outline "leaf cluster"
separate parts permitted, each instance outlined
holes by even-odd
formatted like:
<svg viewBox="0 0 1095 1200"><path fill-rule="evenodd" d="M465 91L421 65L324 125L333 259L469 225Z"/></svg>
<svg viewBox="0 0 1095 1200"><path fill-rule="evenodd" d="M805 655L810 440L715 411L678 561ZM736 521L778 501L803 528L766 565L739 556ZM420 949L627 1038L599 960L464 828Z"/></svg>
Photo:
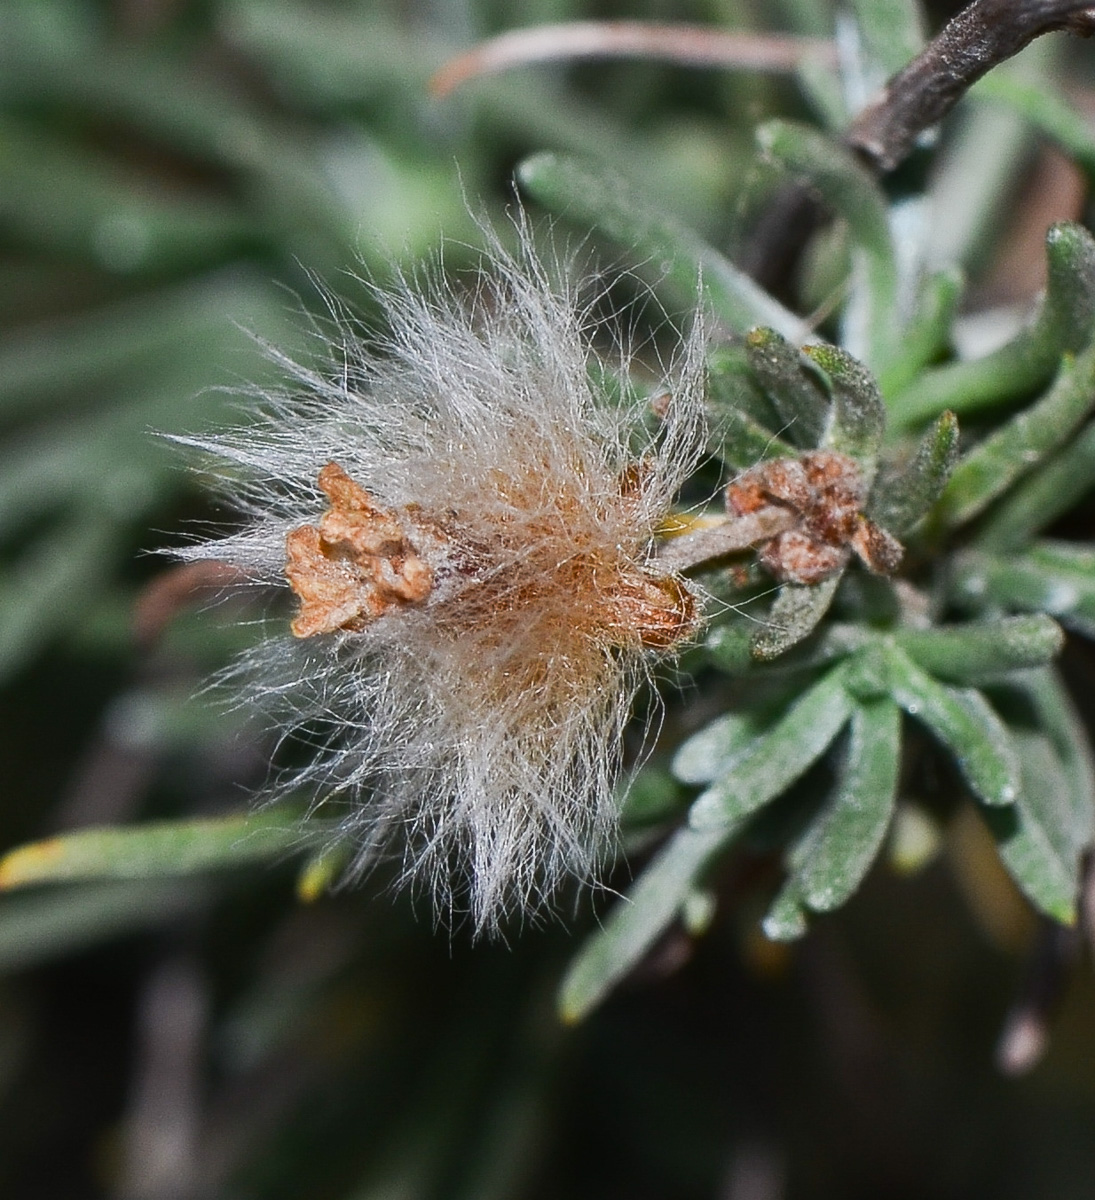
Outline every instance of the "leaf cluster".
<svg viewBox="0 0 1095 1200"><path fill-rule="evenodd" d="M700 289L731 335L713 350L710 371L711 449L727 478L761 460L820 446L852 456L871 487L865 513L906 540L906 567L894 581L837 573L813 587L790 583L726 596L728 616L714 622L690 664L750 682L726 713L691 735L658 770L668 805L693 792L687 816L575 961L562 990L561 1008L572 1019L586 1013L713 884L733 848L758 841L779 853L786 874L763 923L769 938L794 939L806 931L806 913L831 911L852 895L885 843L898 801L918 776L924 754L948 757L996 841L1002 862L1034 906L1066 925L1076 921L1081 859L1095 832L1095 786L1089 742L1055 665L1067 628L1089 634L1093 555L1089 546L1038 537L1089 491L1092 477L1087 448L1095 399L1092 290L1095 285L1095 241L1081 225L1059 223L1046 235L1047 288L1035 315L1003 347L980 359L934 365L949 342L960 289L953 272L921 273L914 289L898 259L887 199L862 167L815 130L782 122L760 128L758 143L791 177L809 184L839 218L851 249L849 290L840 335L863 359L816 337L807 344L795 318L781 311L774 329L771 297L758 298L732 267L592 165L541 156L522 167L523 182L539 200L595 223L608 237L633 242L671 267L670 279ZM775 677L788 684L775 708L761 681ZM978 417L960 448L957 413Z"/></svg>

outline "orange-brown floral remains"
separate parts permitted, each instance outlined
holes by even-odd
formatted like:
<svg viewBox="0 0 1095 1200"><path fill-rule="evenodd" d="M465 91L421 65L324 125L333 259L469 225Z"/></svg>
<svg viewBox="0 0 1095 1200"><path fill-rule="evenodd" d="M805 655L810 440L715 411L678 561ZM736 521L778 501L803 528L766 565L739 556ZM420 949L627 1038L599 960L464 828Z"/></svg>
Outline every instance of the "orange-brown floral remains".
<svg viewBox="0 0 1095 1200"><path fill-rule="evenodd" d="M742 475L727 487L727 505L735 516L750 515L775 506L797 514L798 524L766 541L758 551L759 561L779 581L808 585L821 582L845 566L853 552L873 574L892 574L900 564L904 549L896 539L862 513L866 490L859 466L851 457L835 451L819 450L760 464Z"/></svg>
<svg viewBox="0 0 1095 1200"><path fill-rule="evenodd" d="M587 640L658 650L669 649L693 631L698 617L694 594L674 574L656 573L619 546L583 546L582 519L574 520L574 538L568 554L558 554L567 539L567 509L577 498L557 497L552 509L557 529L521 530L523 537L534 531L525 552L513 545L512 522L499 522L492 545L483 544L482 525L477 526L477 545L461 534L458 513L448 512L448 522L430 519L415 505L386 509L333 461L319 471L318 486L331 503L316 525L302 525L287 533L285 575L302 606L290 629L299 639L336 631L359 632L386 614L428 601L439 579L449 584L450 611L437 617L457 637L484 623L515 646L531 635L558 634L557 624L570 625L576 659L589 647ZM644 473L641 465L627 468L619 481L619 505L625 509L640 502ZM521 482L499 472L492 483L511 501L520 501ZM509 565L496 571L498 553Z"/></svg>
<svg viewBox="0 0 1095 1200"><path fill-rule="evenodd" d="M287 560L285 575L301 602L300 613L290 626L294 635L301 638L342 630L359 630L397 605L418 603L426 599L433 587L433 572L408 537L404 526L393 513L382 507L333 461L319 472L318 486L331 502L317 526L305 525L288 532L286 544Z"/></svg>

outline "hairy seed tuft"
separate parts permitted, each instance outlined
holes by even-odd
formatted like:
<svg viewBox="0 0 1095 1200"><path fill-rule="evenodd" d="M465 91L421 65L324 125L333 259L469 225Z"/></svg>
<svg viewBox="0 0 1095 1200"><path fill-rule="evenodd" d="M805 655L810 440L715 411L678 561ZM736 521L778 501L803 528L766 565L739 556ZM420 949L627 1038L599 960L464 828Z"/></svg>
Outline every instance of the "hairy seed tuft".
<svg viewBox="0 0 1095 1200"><path fill-rule="evenodd" d="M260 398L258 420L198 444L227 463L226 488L248 516L242 531L189 548L187 558L225 561L255 579L293 590L297 612L290 629L271 634L231 674L252 696L269 702L287 729L306 730L316 756L282 786L311 789L320 808L338 815L338 837L351 848L350 875L361 875L381 856L401 856L403 881L425 886L442 916L470 915L476 932L495 932L506 913L533 911L568 875L592 883L614 836L623 731L637 693L658 657L673 652L696 627L699 606L690 586L655 558L654 537L701 446L700 334L687 338L657 433L643 433L649 414L641 403L609 402L591 382L609 370L591 347L594 320L571 286L553 281L524 236L516 257L496 246L469 300L437 280L381 293L390 335L374 343L343 327L326 366L306 369L282 358L291 386Z"/></svg>

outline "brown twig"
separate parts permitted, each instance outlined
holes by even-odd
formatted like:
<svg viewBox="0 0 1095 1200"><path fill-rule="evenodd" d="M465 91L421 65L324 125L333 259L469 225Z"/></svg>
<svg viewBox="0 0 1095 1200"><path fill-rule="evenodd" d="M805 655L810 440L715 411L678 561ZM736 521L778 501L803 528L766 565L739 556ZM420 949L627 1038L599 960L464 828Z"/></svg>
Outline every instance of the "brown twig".
<svg viewBox="0 0 1095 1200"><path fill-rule="evenodd" d="M1061 28L1085 36L1095 33L1095 7L1072 0L975 0L953 18L910 63L889 80L878 97L857 116L842 141L879 174L895 169L911 153L920 134L945 116L974 82L994 67L1007 60L1040 35ZM778 293L787 285L809 239L825 218L817 197L795 182L778 195L769 209L780 217L763 221L752 237L749 262L743 266L764 286Z"/></svg>
<svg viewBox="0 0 1095 1200"><path fill-rule="evenodd" d="M794 71L807 57L835 64L835 44L827 39L726 31L710 27L630 21L592 21L542 25L510 31L477 46L445 63L433 76L429 85L431 93L442 98L471 78L537 62L565 59L631 57L654 59L692 66L733 67L779 72Z"/></svg>
<svg viewBox="0 0 1095 1200"><path fill-rule="evenodd" d="M845 142L879 171L891 171L909 155L920 132L940 121L978 78L1016 54L1039 35L1063 28L1088 37L1095 32L1095 7L1072 0L975 0L952 19L915 59L890 79L879 98L859 114L845 136Z"/></svg>
<svg viewBox="0 0 1095 1200"><path fill-rule="evenodd" d="M859 114L842 140L879 174L897 168L911 152L920 133L944 118L975 81L1044 33L1063 29L1086 37L1095 34L1095 6L1075 0L974 0L942 29L916 58L889 80L877 99ZM591 57L646 57L699 66L736 66L779 71L792 70L810 56L835 61L834 45L828 40L722 31L707 27L636 22L575 22L510 31L449 61L432 77L431 92L441 97L473 77L539 61ZM765 285L777 289L789 278L808 239L823 218L816 198L796 183L778 197L776 219L765 222L752 239L747 269Z"/></svg>

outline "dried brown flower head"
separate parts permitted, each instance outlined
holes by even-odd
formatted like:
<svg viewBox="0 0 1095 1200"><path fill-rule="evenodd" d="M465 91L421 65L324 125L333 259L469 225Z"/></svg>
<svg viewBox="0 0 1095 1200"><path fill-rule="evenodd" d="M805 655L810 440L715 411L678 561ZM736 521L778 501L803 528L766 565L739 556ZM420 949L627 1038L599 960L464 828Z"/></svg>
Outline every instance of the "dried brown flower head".
<svg viewBox="0 0 1095 1200"><path fill-rule="evenodd" d="M252 517L241 533L194 548L190 557L226 561L252 577L291 588L299 603L290 636L271 636L252 652L243 668L289 729L302 729L317 755L284 786L312 788L319 808L337 815L352 874L366 871L380 857L402 856L403 880L425 883L440 913L468 913L477 931L494 930L507 911L529 911L569 875L590 882L614 841L624 731L636 695L658 658L674 651L696 627L699 607L691 585L656 554L656 534L702 447L702 336L686 338L663 418L652 436L644 404L612 401L590 381L614 369L594 356L586 311L565 284L553 283L527 244L515 259L495 245L490 266L467 301L435 281L425 294L406 284L383 296L391 335L371 346L347 328L326 369L312 370L281 360L299 387L265 399L265 418L207 445L233 465L228 484Z"/></svg>
<svg viewBox="0 0 1095 1200"><path fill-rule="evenodd" d="M854 459L837 451L819 450L762 463L741 475L726 488L727 506L735 516L753 515L771 507L792 511L797 517L796 525L764 542L759 549L760 562L777 580L807 585L819 583L843 567L853 553L875 574L892 574L900 564L904 551L899 542L862 512L867 497L862 474Z"/></svg>

